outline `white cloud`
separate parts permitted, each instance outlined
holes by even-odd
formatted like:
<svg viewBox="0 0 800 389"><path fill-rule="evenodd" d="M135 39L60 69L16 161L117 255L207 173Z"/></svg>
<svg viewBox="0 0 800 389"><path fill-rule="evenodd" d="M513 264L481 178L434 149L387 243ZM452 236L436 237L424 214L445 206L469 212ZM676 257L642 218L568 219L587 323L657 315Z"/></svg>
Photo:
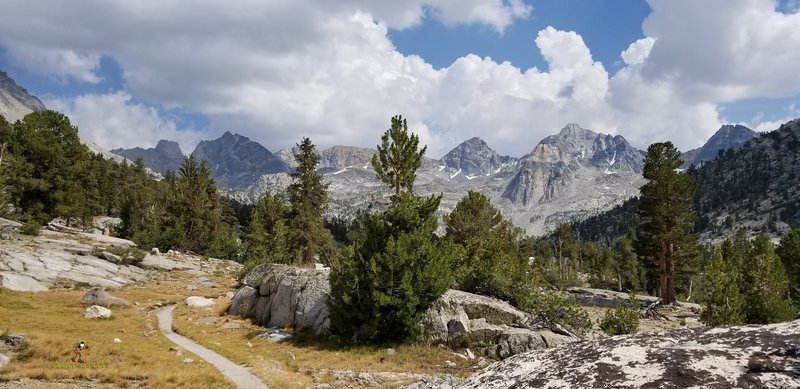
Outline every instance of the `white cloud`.
<svg viewBox="0 0 800 389"><path fill-rule="evenodd" d="M184 147L196 141L188 136L199 132L178 131L174 123L160 117L158 112L130 98L166 107L202 112L210 118L209 138L228 130L246 135L273 150L291 145L308 135L320 148L340 143L374 147L392 115L403 114L429 148L429 156L438 157L470 136L480 136L500 152L519 156L531 150L538 141L572 121L600 131L620 133L642 149L652 141L670 139L682 149L697 147L720 126L719 104L743 98L789 96L800 93L800 84L794 70L800 59L800 15L778 13L770 0L710 0L701 4L691 0L650 0L653 11L644 24L645 38L634 42L621 54L626 66L611 76L592 56L581 35L548 27L538 33L531 54L538 50L547 61L547 69L522 69L469 54L438 70L417 56L399 54L388 36L388 28L409 28L432 18L447 24L478 23L501 32L516 20L530 16L533 9L518 0L323 1L313 0L242 2L193 1L191 6L175 1L147 2L78 0L48 4L47 9L23 0L8 0L4 8L13 12L0 26L0 43L15 60L46 73L95 83L99 56L111 56L124 70L125 92L83 96L70 100L56 100L54 108L64 109L96 142L107 147L154 145L159 138L178 138Z"/></svg>
<svg viewBox="0 0 800 389"><path fill-rule="evenodd" d="M99 66L100 55L93 53L81 54L69 49L49 48L21 45L9 45L9 53L16 61L62 82L66 82L73 78L77 80L94 84L101 80L96 73Z"/></svg>
<svg viewBox="0 0 800 389"><path fill-rule="evenodd" d="M626 65L637 65L642 63L649 55L656 40L650 37L645 37L634 42L625 50L620 55Z"/></svg>
<svg viewBox="0 0 800 389"><path fill-rule="evenodd" d="M82 95L72 99L51 99L45 101L46 106L59 111L67 115L72 123L78 127L79 133L82 138L91 140L108 150L121 147L126 148L134 145L146 148L154 146L158 139L168 139L177 141L181 146L183 152L187 154L191 152L199 141L201 134L189 131L178 131L175 123L163 118L155 108L146 106L132 101L132 96L123 92L118 92L107 94L94 94Z"/></svg>

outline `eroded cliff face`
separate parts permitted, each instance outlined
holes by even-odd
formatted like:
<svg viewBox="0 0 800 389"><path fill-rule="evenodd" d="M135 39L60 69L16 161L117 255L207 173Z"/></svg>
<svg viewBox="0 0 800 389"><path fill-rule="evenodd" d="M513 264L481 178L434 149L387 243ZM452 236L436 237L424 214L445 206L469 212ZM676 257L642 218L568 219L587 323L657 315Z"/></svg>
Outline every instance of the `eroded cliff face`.
<svg viewBox="0 0 800 389"><path fill-rule="evenodd" d="M528 387L573 388L611 387L630 388L746 387L759 388L799 388L800 382L800 319L791 322L759 326L704 328L677 330L665 332L612 337L598 340L575 342L553 349L520 354L490 366L466 381L463 388L511 388Z"/></svg>

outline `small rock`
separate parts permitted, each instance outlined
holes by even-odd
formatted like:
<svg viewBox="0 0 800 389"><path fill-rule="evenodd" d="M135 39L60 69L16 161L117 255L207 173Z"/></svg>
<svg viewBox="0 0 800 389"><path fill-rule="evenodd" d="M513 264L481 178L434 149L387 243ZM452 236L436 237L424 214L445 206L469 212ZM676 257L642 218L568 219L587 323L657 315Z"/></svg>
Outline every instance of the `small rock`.
<svg viewBox="0 0 800 389"><path fill-rule="evenodd" d="M457 366L457 364L449 360L446 360L444 363L446 367L452 368Z"/></svg>
<svg viewBox="0 0 800 389"><path fill-rule="evenodd" d="M213 306L214 302L213 300L207 298L196 296L191 296L186 299L186 305L191 307L200 308L204 308Z"/></svg>
<svg viewBox="0 0 800 389"><path fill-rule="evenodd" d="M293 353L289 352L288 355L290 360L296 360L296 356Z"/></svg>
<svg viewBox="0 0 800 389"><path fill-rule="evenodd" d="M387 348L386 350L386 354L389 355L396 355L396 350L392 348Z"/></svg>
<svg viewBox="0 0 800 389"><path fill-rule="evenodd" d="M465 360L469 360L468 356L460 354L461 353L453 353L454 356L456 356Z"/></svg>
<svg viewBox="0 0 800 389"><path fill-rule="evenodd" d="M94 305L88 308L87 308L85 312L84 317L88 319L104 318L111 318L112 312L110 309L96 305Z"/></svg>
<svg viewBox="0 0 800 389"><path fill-rule="evenodd" d="M475 354L468 348L466 350L466 354L469 359L472 360L476 358Z"/></svg>
<svg viewBox="0 0 800 389"><path fill-rule="evenodd" d="M247 341L246 345L248 348L252 348L253 347L252 343L248 342Z"/></svg>
<svg viewBox="0 0 800 389"><path fill-rule="evenodd" d="M10 361L10 358L5 355L1 354L0 355L0 369L4 368Z"/></svg>
<svg viewBox="0 0 800 389"><path fill-rule="evenodd" d="M228 298L233 298L235 296L235 292L231 291L227 291L229 292L226 292L225 296Z"/></svg>
<svg viewBox="0 0 800 389"><path fill-rule="evenodd" d="M319 384L317 385L316 385L315 389L334 389L328 384Z"/></svg>
<svg viewBox="0 0 800 389"><path fill-rule="evenodd" d="M186 358L182 361L185 363L189 363L189 364L194 362L192 358Z"/></svg>
<svg viewBox="0 0 800 389"><path fill-rule="evenodd" d="M156 247L152 248L150 251L151 256L152 255L156 255L156 256L160 255L160 252L158 248Z"/></svg>
<svg viewBox="0 0 800 389"><path fill-rule="evenodd" d="M193 291L198 289L195 285L191 284L190 284L188 285L187 286L187 290Z"/></svg>
<svg viewBox="0 0 800 389"><path fill-rule="evenodd" d="M0 240L12 240L12 236L9 234L7 234L3 233L5 234L0 234Z"/></svg>
<svg viewBox="0 0 800 389"><path fill-rule="evenodd" d="M222 327L224 329L237 329L241 328L241 325L239 323L233 322L227 322L229 323L225 323Z"/></svg>
<svg viewBox="0 0 800 389"><path fill-rule="evenodd" d="M113 341L115 343L122 343L121 339L117 338L114 338Z"/></svg>
<svg viewBox="0 0 800 389"><path fill-rule="evenodd" d="M103 259L113 263L120 263L121 261L121 257L112 253L106 251L102 251L99 256Z"/></svg>
<svg viewBox="0 0 800 389"><path fill-rule="evenodd" d="M198 284L205 287L210 287L214 288L217 287L216 283L212 280L208 278L204 277L199 277L194 280L193 283Z"/></svg>
<svg viewBox="0 0 800 389"><path fill-rule="evenodd" d="M18 351L22 350L27 347L28 341L26 335L21 333L11 334L7 335L4 344L14 351Z"/></svg>

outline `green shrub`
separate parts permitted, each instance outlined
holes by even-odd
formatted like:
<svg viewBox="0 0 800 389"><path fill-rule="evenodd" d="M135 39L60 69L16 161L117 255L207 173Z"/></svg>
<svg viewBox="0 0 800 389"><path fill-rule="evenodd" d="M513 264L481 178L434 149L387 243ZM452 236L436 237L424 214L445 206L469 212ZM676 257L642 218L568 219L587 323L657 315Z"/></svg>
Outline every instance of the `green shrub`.
<svg viewBox="0 0 800 389"><path fill-rule="evenodd" d="M581 308L579 304L573 300L565 298L558 293L553 291L534 291L528 292L526 297L518 294L518 307L532 314L542 321L551 325L556 324L560 325L572 332L580 334L584 333L592 327L592 322L587 312Z"/></svg>
<svg viewBox="0 0 800 389"><path fill-rule="evenodd" d="M31 219L20 227L19 232L25 235L38 236L40 231L40 225L35 219Z"/></svg>
<svg viewBox="0 0 800 389"><path fill-rule="evenodd" d="M612 309L607 311L605 316L601 322L600 327L603 331L612 336L617 335L635 333L639 327L639 321L640 315L638 305L638 300L636 300L634 295L631 295L631 300L626 304L622 304Z"/></svg>

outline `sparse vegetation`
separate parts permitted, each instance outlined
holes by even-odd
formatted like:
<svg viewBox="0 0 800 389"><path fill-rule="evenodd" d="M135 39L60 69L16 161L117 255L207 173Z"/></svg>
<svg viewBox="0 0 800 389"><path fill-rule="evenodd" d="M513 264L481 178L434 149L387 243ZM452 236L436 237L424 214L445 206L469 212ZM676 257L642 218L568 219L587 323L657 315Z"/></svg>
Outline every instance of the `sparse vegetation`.
<svg viewBox="0 0 800 389"><path fill-rule="evenodd" d="M634 333L638 330L639 326L640 317L638 300L636 300L635 295L631 293L629 302L617 306L607 311L605 316L600 323L600 327L603 331L612 336L626 334L630 334Z"/></svg>

